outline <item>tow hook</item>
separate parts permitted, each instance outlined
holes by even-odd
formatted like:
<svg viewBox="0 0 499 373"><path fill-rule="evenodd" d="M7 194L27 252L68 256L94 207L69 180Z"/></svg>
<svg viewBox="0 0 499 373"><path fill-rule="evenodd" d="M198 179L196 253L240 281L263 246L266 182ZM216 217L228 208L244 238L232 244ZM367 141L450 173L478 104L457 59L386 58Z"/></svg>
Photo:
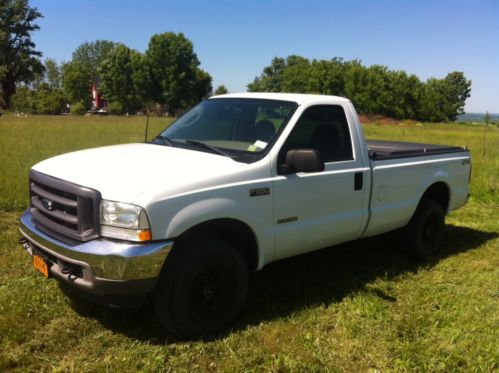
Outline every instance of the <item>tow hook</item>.
<svg viewBox="0 0 499 373"><path fill-rule="evenodd" d="M23 236L22 235L19 239L19 244L21 244L25 250L27 250L31 248L31 246L30 242Z"/></svg>

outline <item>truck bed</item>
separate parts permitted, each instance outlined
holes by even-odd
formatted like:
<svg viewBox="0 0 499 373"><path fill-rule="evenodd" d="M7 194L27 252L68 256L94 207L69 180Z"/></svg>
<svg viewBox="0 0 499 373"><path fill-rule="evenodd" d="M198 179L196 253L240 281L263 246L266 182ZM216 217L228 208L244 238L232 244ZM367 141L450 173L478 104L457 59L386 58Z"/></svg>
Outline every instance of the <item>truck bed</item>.
<svg viewBox="0 0 499 373"><path fill-rule="evenodd" d="M384 160L420 156L440 154L462 152L467 151L464 147L452 146L403 142L376 140L367 140L367 145L369 153L369 157L374 160Z"/></svg>

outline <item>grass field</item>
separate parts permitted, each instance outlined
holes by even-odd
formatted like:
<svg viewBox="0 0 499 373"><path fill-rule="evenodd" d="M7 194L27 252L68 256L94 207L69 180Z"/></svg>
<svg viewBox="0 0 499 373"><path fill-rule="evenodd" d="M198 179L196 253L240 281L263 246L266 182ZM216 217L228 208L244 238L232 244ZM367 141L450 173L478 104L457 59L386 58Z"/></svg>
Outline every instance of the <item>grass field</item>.
<svg viewBox="0 0 499 373"><path fill-rule="evenodd" d="M441 255L430 263L413 263L391 246L385 236L368 239L271 264L252 276L248 302L240 319L232 331L211 340L176 341L165 333L149 307L127 310L107 309L63 294L56 281L44 279L33 270L29 259L18 244L17 219L27 202L27 173L30 166L42 159L71 150L123 142L144 141L145 118L102 118L46 117L15 118L7 115L0 118L0 327L0 371L115 371L132 370L155 371L261 371L389 371L498 371L499 365L499 129L461 125L385 126L372 124L364 126L367 136L372 138L468 145L473 155L472 195L468 205L447 217L446 238ZM150 122L150 135L157 133L168 121L155 118Z"/></svg>

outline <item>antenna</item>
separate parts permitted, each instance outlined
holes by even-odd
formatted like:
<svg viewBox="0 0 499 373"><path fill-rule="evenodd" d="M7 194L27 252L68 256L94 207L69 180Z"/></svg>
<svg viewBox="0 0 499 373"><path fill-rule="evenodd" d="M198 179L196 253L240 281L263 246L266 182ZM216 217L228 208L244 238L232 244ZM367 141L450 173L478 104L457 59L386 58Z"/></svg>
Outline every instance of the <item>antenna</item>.
<svg viewBox="0 0 499 373"><path fill-rule="evenodd" d="M145 137L144 142L147 142L148 133L149 117L149 105L147 105L147 115L145 131Z"/></svg>

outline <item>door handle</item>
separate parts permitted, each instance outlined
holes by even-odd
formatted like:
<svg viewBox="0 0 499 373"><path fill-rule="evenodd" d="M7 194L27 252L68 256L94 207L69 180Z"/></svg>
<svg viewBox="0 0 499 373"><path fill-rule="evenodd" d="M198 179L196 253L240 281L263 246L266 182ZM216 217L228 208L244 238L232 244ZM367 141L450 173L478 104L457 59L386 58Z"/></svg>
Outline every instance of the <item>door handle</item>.
<svg viewBox="0 0 499 373"><path fill-rule="evenodd" d="M363 187L363 173L361 172L356 172L354 175L354 190L361 190Z"/></svg>

